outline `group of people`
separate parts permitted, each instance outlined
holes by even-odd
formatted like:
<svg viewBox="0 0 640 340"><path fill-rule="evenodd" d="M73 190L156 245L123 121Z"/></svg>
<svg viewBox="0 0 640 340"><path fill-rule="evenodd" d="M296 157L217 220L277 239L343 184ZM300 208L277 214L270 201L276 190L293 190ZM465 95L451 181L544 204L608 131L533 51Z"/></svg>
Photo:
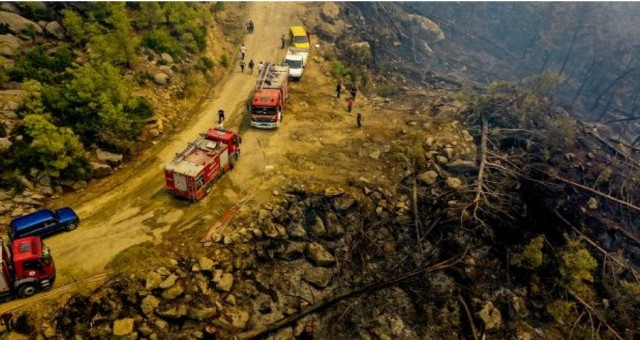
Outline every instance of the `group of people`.
<svg viewBox="0 0 640 340"><path fill-rule="evenodd" d="M253 74L253 72L255 65L255 64L252 58L248 63L248 64L244 62L247 51L246 45L242 44L240 48L240 54L241 58L240 59L239 64L241 71L242 74L244 71L245 66L249 66L248 67L250 71L250 74ZM258 72L262 71L264 67L264 64L261 60L258 65Z"/></svg>
<svg viewBox="0 0 640 340"><path fill-rule="evenodd" d="M253 33L254 29L254 24L252 20L250 19L246 22L247 33Z"/></svg>
<svg viewBox="0 0 640 340"><path fill-rule="evenodd" d="M352 116L352 110L353 106L358 90L355 84L351 84L351 85L348 89L350 96L346 99L347 105L347 112ZM336 100L340 99L343 87L341 81L338 81L336 88ZM362 127L361 121L362 123L362 114L357 112L356 120L358 128Z"/></svg>

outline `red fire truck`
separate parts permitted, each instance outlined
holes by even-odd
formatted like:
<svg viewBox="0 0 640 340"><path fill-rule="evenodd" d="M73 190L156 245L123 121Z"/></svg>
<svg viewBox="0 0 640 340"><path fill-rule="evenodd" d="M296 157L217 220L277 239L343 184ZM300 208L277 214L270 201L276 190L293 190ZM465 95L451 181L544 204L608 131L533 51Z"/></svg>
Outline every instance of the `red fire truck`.
<svg viewBox="0 0 640 340"><path fill-rule="evenodd" d="M186 148L176 155L172 161L164 166L165 178L167 189L173 195L195 201L203 198L211 189L213 183L226 172L233 168L236 161L240 154L240 148L241 138L232 131L218 128L212 128L188 144Z"/></svg>
<svg viewBox="0 0 640 340"><path fill-rule="evenodd" d="M53 286L55 279L55 266L49 248L44 245L39 237L35 236L16 239L9 243L0 238L0 245L2 256L0 265L2 273L0 276L0 298L7 298L16 296L22 298L31 296L40 290L47 289Z"/></svg>
<svg viewBox="0 0 640 340"><path fill-rule="evenodd" d="M259 128L275 128L280 126L283 118L282 113L285 106L288 95L288 90L289 66L285 65L275 65L268 62L258 77L254 94L251 102L248 106L251 114L251 126Z"/></svg>

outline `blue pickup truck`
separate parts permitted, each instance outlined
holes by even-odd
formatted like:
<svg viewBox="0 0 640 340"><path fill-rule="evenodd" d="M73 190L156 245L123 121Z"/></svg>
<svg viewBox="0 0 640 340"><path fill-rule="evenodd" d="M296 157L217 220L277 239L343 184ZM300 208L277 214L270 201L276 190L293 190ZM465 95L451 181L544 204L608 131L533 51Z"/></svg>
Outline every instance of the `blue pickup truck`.
<svg viewBox="0 0 640 340"><path fill-rule="evenodd" d="M10 222L8 233L10 239L12 240L28 236L38 236L42 237L63 230L72 231L78 227L80 220L78 216L71 208L65 207L54 211L47 209L42 210L16 218Z"/></svg>

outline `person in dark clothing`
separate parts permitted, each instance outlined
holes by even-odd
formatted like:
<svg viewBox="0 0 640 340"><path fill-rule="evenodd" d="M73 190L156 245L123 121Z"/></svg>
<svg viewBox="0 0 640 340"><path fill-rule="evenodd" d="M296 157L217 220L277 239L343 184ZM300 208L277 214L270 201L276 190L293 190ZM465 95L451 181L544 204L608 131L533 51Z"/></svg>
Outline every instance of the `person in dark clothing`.
<svg viewBox="0 0 640 340"><path fill-rule="evenodd" d="M222 124L224 122L225 118L225 113L223 109L224 108L220 108L218 112L218 124Z"/></svg>
<svg viewBox="0 0 640 340"><path fill-rule="evenodd" d="M248 23L248 25L249 33L253 33L254 31L254 24L252 20L250 19Z"/></svg>
<svg viewBox="0 0 640 340"><path fill-rule="evenodd" d="M245 62L242 60L241 59L239 65L241 69L241 73L243 73L244 72Z"/></svg>
<svg viewBox="0 0 640 340"><path fill-rule="evenodd" d="M281 49L284 49L285 48L286 40L284 33L281 37Z"/></svg>
<svg viewBox="0 0 640 340"><path fill-rule="evenodd" d="M336 87L336 98L339 99L341 95L342 88L342 84L339 80L338 83Z"/></svg>
<svg viewBox="0 0 640 340"><path fill-rule="evenodd" d="M250 74L252 74L253 73L254 63L252 59L251 59L249 63L248 62L248 66L250 70Z"/></svg>
<svg viewBox="0 0 640 340"><path fill-rule="evenodd" d="M353 84L350 90L351 97L355 100L357 92L358 91L356 86L354 85L356 84Z"/></svg>
<svg viewBox="0 0 640 340"><path fill-rule="evenodd" d="M361 113L358 113L357 115L357 119L356 119L358 127L359 128L361 128L362 124L361 126L362 117Z"/></svg>

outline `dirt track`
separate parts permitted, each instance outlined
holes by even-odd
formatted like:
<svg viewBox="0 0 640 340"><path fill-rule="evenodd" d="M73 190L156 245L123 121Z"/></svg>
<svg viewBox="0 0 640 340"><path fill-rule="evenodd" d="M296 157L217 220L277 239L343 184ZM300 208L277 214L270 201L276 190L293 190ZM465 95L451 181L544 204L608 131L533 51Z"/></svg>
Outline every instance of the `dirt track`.
<svg viewBox="0 0 640 340"><path fill-rule="evenodd" d="M136 160L102 182L94 183L81 193L75 193L54 204L55 206L70 205L77 211L82 220L80 228L71 233L62 233L46 239L47 245L52 248L58 270L58 279L56 287L68 282L82 279L104 271L107 263L118 253L129 247L149 240L160 241L163 233L172 228L184 230L199 222L206 221L211 224L234 202L250 191L254 191L261 182L272 153L282 152L277 145L270 145L269 140L276 131L263 131L247 128L248 123L244 116L244 106L253 88L257 74L240 73L235 60L229 74L211 93L193 115L185 128L146 151ZM194 204L177 200L164 192L163 165L199 133L217 125L217 109L222 106L228 115L225 127L241 132L243 138L242 153L237 167L214 186L211 194L202 201ZM255 32L245 36L244 42L247 47L247 60L278 62L285 54L280 48L280 35L286 33L290 24L296 24L297 11L302 9L298 3L253 2L248 4L249 17L255 22ZM2 310L13 309L14 302L2 304ZM286 123L276 133L288 134Z"/></svg>

